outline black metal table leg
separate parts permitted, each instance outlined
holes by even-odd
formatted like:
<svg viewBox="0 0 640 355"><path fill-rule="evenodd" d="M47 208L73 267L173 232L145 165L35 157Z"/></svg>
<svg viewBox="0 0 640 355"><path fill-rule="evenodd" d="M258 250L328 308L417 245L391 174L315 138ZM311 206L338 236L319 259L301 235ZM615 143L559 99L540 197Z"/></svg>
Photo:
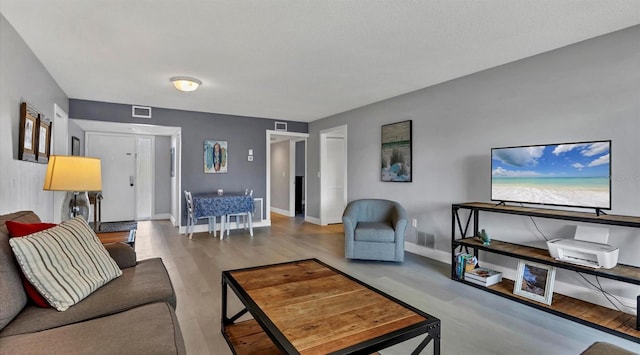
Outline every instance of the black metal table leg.
<svg viewBox="0 0 640 355"><path fill-rule="evenodd" d="M434 355L440 355L440 324L439 322L436 324L434 324L429 327L427 336L410 355L418 355L433 339L434 343L434 347L433 351Z"/></svg>

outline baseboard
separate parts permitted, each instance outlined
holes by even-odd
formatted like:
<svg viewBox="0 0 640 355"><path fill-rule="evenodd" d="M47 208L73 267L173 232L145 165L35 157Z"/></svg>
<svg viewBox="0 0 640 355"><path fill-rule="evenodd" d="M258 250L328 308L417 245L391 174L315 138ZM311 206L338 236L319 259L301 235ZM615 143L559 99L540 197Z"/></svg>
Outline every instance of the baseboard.
<svg viewBox="0 0 640 355"><path fill-rule="evenodd" d="M290 214L288 210L286 210L278 208L272 206L271 208L271 212L274 213L275 213L288 217L292 217L294 216L290 216Z"/></svg>
<svg viewBox="0 0 640 355"><path fill-rule="evenodd" d="M208 232L208 224L196 224L193 229L193 233ZM253 222L253 228L268 227L271 225L270 220L264 220L260 222ZM179 234L187 234L187 226L179 226ZM230 226L230 230L238 229L233 221ZM215 227L215 230L218 231L220 230L220 225L218 222ZM240 228L244 228L241 225Z"/></svg>
<svg viewBox="0 0 640 355"><path fill-rule="evenodd" d="M313 217L309 216L305 216L305 222L307 222L318 225L321 225L320 219L318 218Z"/></svg>
<svg viewBox="0 0 640 355"><path fill-rule="evenodd" d="M172 217L170 213L163 213L159 214L154 214L151 219L154 220L162 220L171 219Z"/></svg>
<svg viewBox="0 0 640 355"><path fill-rule="evenodd" d="M556 280L554 284L554 292L579 299L608 308L614 308L604 297L600 291L578 285ZM439 261L451 265L451 253L421 246L414 243L405 242L405 251ZM497 265L483 261L481 266L498 271L503 273L503 277L513 280L516 278L516 270ZM627 298L616 295L622 304L622 307L625 312L631 314L637 314L636 307L636 299Z"/></svg>
<svg viewBox="0 0 640 355"><path fill-rule="evenodd" d="M451 264L451 255L449 252L441 251L432 248L428 248L420 245L414 244L416 243L405 242L405 251L439 261L449 264Z"/></svg>
<svg viewBox="0 0 640 355"><path fill-rule="evenodd" d="M178 223L177 222L173 215L172 215L169 217L170 221L174 227L177 226Z"/></svg>

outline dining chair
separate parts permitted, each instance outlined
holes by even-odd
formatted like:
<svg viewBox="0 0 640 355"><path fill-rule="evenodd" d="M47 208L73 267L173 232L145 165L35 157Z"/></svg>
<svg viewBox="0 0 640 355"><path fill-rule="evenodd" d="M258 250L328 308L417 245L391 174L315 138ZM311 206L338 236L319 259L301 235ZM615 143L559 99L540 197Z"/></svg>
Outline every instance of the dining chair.
<svg viewBox="0 0 640 355"><path fill-rule="evenodd" d="M187 215L187 232L189 235L189 239L192 239L193 232L196 221L194 205L192 195L190 191L185 190L184 192L186 201ZM210 216L206 217L200 217L208 219L208 230L209 234L214 233L214 238L216 235L215 229L216 217L214 216ZM220 234L223 235L222 222L222 216L221 218L221 229Z"/></svg>
<svg viewBox="0 0 640 355"><path fill-rule="evenodd" d="M187 227L186 231L189 235L189 239L192 239L192 236L195 223L195 215L192 196L190 191L184 190L185 200L186 200L187 220Z"/></svg>
<svg viewBox="0 0 640 355"><path fill-rule="evenodd" d="M240 221L242 218L243 222L244 229L247 229L247 224L249 229L251 237L253 235L252 222L251 218L252 212L245 212L225 215L226 225L226 232L228 236L230 232L230 225L231 221L230 218L235 217L236 229L240 229ZM245 189L244 195L253 196L253 189Z"/></svg>

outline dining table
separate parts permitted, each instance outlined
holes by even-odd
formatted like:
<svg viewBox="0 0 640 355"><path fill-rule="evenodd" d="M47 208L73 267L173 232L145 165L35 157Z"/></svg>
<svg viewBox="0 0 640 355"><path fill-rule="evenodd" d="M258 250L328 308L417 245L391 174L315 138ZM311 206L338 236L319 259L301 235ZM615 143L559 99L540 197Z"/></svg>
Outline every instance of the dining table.
<svg viewBox="0 0 640 355"><path fill-rule="evenodd" d="M220 228L220 238L222 239L226 228L227 216L231 214L247 213L247 218L250 230L251 236L253 236L252 225L252 215L255 208L255 203L253 197L243 192L224 192L222 193L214 192L204 193L193 194L194 214L196 219L203 218L209 218L209 233L213 230L214 236L216 235L215 228L215 217L221 217Z"/></svg>

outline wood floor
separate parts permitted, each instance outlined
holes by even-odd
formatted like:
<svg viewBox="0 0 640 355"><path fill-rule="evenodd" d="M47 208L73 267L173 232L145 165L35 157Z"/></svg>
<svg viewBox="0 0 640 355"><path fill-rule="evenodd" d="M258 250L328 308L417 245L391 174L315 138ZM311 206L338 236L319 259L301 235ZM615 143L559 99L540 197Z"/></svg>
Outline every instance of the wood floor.
<svg viewBox="0 0 640 355"><path fill-rule="evenodd" d="M206 233L195 233L191 241L167 221L139 222L136 243L137 258L162 257L168 269L177 294L177 314L189 354L232 354L220 332L220 317L221 271L314 257L442 320L442 354L506 354L578 354L595 341L606 341L640 353L640 345L476 289L450 280L450 265L408 253L403 264L365 261L349 261L344 258L344 244L341 224L322 227L273 214L271 227L255 228L253 239L244 231L232 231L231 236L221 241ZM418 344L420 337L381 351L381 354L409 354ZM239 302L232 295L229 301L234 309L241 310ZM422 354L432 354L432 347L428 346Z"/></svg>

